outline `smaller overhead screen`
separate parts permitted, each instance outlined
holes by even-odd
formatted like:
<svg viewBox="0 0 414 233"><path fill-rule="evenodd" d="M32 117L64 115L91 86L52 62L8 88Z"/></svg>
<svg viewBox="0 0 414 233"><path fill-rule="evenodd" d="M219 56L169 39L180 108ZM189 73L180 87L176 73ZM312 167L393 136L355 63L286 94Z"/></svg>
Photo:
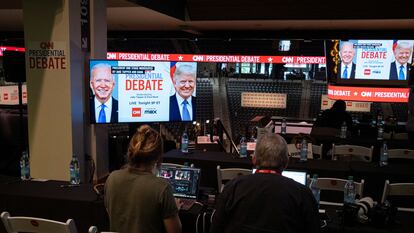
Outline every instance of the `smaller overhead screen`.
<svg viewBox="0 0 414 233"><path fill-rule="evenodd" d="M328 79L331 84L362 86L408 86L413 75L413 59L412 54L413 50L414 40L361 40L332 40L326 42L326 50Z"/></svg>

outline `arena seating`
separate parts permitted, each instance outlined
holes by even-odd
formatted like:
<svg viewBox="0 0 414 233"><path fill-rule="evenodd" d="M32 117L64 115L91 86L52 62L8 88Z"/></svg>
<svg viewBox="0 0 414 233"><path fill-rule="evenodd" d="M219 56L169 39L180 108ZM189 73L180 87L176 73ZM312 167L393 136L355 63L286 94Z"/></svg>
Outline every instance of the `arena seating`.
<svg viewBox="0 0 414 233"><path fill-rule="evenodd" d="M322 82L314 81L316 82L312 82L310 92L310 101L311 101L310 105L309 114L309 118L317 118L319 111L320 113L321 107L321 97L323 94L327 94L327 86L326 82Z"/></svg>
<svg viewBox="0 0 414 233"><path fill-rule="evenodd" d="M298 117L299 115L300 106L302 91L302 81L289 81L258 79L253 80L245 79L229 79L226 86L227 90L229 109L232 129L234 138L238 138L241 134L246 135L244 131L250 124L250 120L256 116L273 116ZM241 92L253 92L276 93L287 93L287 109L256 108L247 108L241 107Z"/></svg>

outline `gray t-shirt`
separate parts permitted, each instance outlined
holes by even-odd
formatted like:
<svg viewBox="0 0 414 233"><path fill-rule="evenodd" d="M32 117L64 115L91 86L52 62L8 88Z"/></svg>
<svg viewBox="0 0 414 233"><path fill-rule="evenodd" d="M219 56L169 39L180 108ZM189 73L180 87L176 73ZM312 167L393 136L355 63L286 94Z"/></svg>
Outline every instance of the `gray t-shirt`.
<svg viewBox="0 0 414 233"><path fill-rule="evenodd" d="M110 221L110 230L123 233L163 233L165 230L163 219L168 218L178 213L178 209L175 203L171 187L165 180L159 178L148 172L141 172L126 168L112 172L108 178L105 185L105 205L109 215Z"/></svg>

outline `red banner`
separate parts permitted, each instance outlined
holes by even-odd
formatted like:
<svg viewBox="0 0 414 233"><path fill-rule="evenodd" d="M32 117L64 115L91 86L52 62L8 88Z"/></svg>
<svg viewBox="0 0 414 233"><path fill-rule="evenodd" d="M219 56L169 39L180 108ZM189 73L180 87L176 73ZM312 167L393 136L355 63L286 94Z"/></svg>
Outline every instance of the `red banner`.
<svg viewBox="0 0 414 233"><path fill-rule="evenodd" d="M328 85L328 97L335 100L339 99L344 100L359 101L382 102L408 102L409 92L409 88L387 88L365 87L358 87L340 86L336 86Z"/></svg>
<svg viewBox="0 0 414 233"><path fill-rule="evenodd" d="M195 62L211 62L234 63L276 63L283 64L287 63L292 64L325 64L325 57L321 56L265 56L243 55L217 55L195 54L168 54L146 53L136 53L114 52L107 52L107 59L114 60L126 60L149 61L172 61ZM24 52L26 48L18 47L14 47L0 46L0 56L3 55L2 51L7 50L12 50Z"/></svg>
<svg viewBox="0 0 414 233"><path fill-rule="evenodd" d="M195 62L212 62L235 63L279 63L302 64L325 64L325 57L317 56L255 56L247 55L249 56L241 55L216 55L194 54L165 54L143 53L135 53L113 52L107 52L107 59L114 60L130 60L153 61L172 61Z"/></svg>
<svg viewBox="0 0 414 233"><path fill-rule="evenodd" d="M4 46L0 46L0 56L3 56L3 51L9 50L10 51L17 51L24 52L25 50L25 48L21 47L16 47Z"/></svg>

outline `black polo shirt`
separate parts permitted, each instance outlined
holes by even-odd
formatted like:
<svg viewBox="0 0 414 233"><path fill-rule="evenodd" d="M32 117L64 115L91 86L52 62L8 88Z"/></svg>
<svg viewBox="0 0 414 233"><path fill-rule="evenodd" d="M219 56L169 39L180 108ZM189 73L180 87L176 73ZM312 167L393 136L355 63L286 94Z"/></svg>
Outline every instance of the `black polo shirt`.
<svg viewBox="0 0 414 233"><path fill-rule="evenodd" d="M216 210L210 231L212 233L270 233L313 233L320 232L320 224L317 204L309 188L290 179L277 174L253 174L235 178L227 184L217 200Z"/></svg>

